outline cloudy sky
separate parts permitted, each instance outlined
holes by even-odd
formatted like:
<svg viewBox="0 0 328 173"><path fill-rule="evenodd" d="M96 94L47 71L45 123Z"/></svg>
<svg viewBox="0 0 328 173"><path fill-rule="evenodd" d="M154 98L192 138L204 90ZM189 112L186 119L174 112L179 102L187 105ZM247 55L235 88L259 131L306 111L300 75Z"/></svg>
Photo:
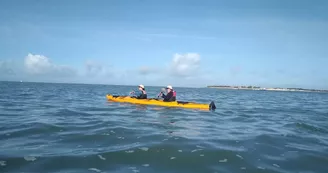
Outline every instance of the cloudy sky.
<svg viewBox="0 0 328 173"><path fill-rule="evenodd" d="M0 0L0 80L18 81L67 82L135 85L140 84L158 86L170 84L174 86L192 86L199 87L218 84L225 85L253 85L283 87L328 88L328 1L322 0L313 1L307 0L266 0L196 1L192 0L184 1L168 0L164 1L138 0L128 1L124 0L110 1L100 0L96 1L86 0L82 1L76 0L50 0L46 1L36 0Z"/></svg>

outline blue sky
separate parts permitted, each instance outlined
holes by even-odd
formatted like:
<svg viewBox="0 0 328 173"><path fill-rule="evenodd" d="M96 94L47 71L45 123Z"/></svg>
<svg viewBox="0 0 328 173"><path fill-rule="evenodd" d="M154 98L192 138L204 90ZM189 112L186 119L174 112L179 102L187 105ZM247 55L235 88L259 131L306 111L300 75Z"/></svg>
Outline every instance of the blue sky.
<svg viewBox="0 0 328 173"><path fill-rule="evenodd" d="M26 0L22 1L14 0L1 0L0 5L0 80L17 80L30 81L120 84L136 85L141 83L145 85L156 85L191 86L200 87L208 85L254 85L280 87L328 88L328 10L328 1L321 0L313 1L298 0L293 1L271 0L194 1L175 1L125 0L110 1L72 0L68 1L58 0L54 1Z"/></svg>

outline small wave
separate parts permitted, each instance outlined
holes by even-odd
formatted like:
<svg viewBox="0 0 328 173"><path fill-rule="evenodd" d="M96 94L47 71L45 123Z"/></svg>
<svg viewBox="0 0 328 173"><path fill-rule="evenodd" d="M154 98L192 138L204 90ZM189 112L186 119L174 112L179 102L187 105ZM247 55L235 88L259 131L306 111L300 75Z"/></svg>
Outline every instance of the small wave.
<svg viewBox="0 0 328 173"><path fill-rule="evenodd" d="M278 168L279 168L281 167L277 164L274 164L272 165Z"/></svg>
<svg viewBox="0 0 328 173"><path fill-rule="evenodd" d="M296 127L298 127L300 129L311 132L316 132L326 134L328 134L328 131L324 129L319 127L312 124L313 125L306 123L296 123Z"/></svg>
<svg viewBox="0 0 328 173"><path fill-rule="evenodd" d="M96 168L90 168L87 170L96 172L100 172L102 171Z"/></svg>
<svg viewBox="0 0 328 173"><path fill-rule="evenodd" d="M32 161L32 162L36 160L37 160L37 158L32 156L26 156L23 158L27 161Z"/></svg>
<svg viewBox="0 0 328 173"><path fill-rule="evenodd" d="M6 133L10 133L11 138L25 137L27 136L38 135L42 135L51 134L55 132L59 132L62 128L58 126L53 124L43 123L34 122L32 123L27 123L22 126L12 127L10 129L6 130L3 131Z"/></svg>
<svg viewBox="0 0 328 173"><path fill-rule="evenodd" d="M243 157L237 154L236 156L241 159L245 159Z"/></svg>
<svg viewBox="0 0 328 173"><path fill-rule="evenodd" d="M134 150L127 150L129 151L124 151L127 153L134 153Z"/></svg>
<svg viewBox="0 0 328 173"><path fill-rule="evenodd" d="M0 166L6 166L6 164L7 166L6 161L0 161Z"/></svg>
<svg viewBox="0 0 328 173"><path fill-rule="evenodd" d="M52 116L68 117L72 117L73 116L76 120L79 117L89 117L93 115L91 114L75 110L68 109L64 108L66 109L59 109L58 111L54 112Z"/></svg>
<svg viewBox="0 0 328 173"><path fill-rule="evenodd" d="M178 88L180 97L198 102L208 102L209 98L217 103L219 109L213 112L166 108L151 106L138 106L130 104L111 103L107 101L104 93L124 93L132 87L100 85L43 84L31 83L23 83L25 85L9 84L5 88L0 81L1 88L4 94L0 95L0 165L0 172L55 172L155 172L159 170L163 172L278 172L286 173L290 172L311 171L322 172L326 170L327 156L327 135L328 129L325 123L328 99L327 95L277 92ZM155 93L161 88L149 87L148 94Z"/></svg>
<svg viewBox="0 0 328 173"><path fill-rule="evenodd" d="M218 161L221 163L229 162L228 161L228 159L223 159Z"/></svg>
<svg viewBox="0 0 328 173"><path fill-rule="evenodd" d="M104 160L106 160L106 158L101 155L98 155L99 159Z"/></svg>
<svg viewBox="0 0 328 173"><path fill-rule="evenodd" d="M140 147L142 148L138 148L144 151L148 151L150 149L146 147Z"/></svg>

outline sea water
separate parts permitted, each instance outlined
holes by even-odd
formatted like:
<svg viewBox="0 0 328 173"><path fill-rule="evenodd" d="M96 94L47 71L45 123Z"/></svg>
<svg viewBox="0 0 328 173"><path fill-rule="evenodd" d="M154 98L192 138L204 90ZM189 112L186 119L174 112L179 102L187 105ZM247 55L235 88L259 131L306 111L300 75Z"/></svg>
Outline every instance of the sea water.
<svg viewBox="0 0 328 173"><path fill-rule="evenodd" d="M0 82L0 172L104 172L123 173L128 172L155 173L213 173L217 172L250 173L260 172L265 173L328 173L328 93L288 92L236 90L226 90L203 88L176 88L178 100L206 103L215 102L217 110L213 112L190 109L172 108L121 103L114 103L106 100L106 94L126 95L137 86L90 85L78 84L58 84L15 82ZM149 97L156 97L161 87L146 87Z"/></svg>

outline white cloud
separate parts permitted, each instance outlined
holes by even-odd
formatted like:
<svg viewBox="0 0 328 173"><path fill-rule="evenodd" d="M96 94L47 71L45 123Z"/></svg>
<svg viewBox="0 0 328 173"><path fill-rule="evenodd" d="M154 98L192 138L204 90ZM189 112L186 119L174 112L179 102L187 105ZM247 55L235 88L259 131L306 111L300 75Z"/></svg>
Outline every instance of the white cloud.
<svg viewBox="0 0 328 173"><path fill-rule="evenodd" d="M52 62L51 59L43 55L29 53L24 59L16 64L18 68L14 68L13 64L0 60L0 77L3 79L51 82L73 82L94 83L117 84L137 84L142 83L146 85L166 85L171 84L175 86L181 86L186 83L190 86L196 86L203 82L208 83L209 79L204 79L204 76L200 68L200 55L196 53L174 54L167 67L157 67L145 65L135 69L128 69L116 67L93 59L86 61L83 68L79 72L70 66L63 65ZM16 74L15 76L9 75L2 75L6 72L10 73L7 69L13 69ZM20 64L23 66L18 66Z"/></svg>
<svg viewBox="0 0 328 173"><path fill-rule="evenodd" d="M138 74L143 77L144 80L146 76L154 75L150 78L146 78L149 79L162 79L166 81L170 81L172 82L178 78L179 82L183 82L185 80L191 81L192 80L197 80L200 78L202 78L203 74L201 70L200 69L201 60L200 55L196 53L191 53L181 54L175 53L177 54L174 54L172 59L170 63L168 64L167 68L143 66L138 68Z"/></svg>
<svg viewBox="0 0 328 173"><path fill-rule="evenodd" d="M170 73L180 77L189 77L195 74L199 70L200 62L201 59L199 54L195 53L187 53L185 54L175 54L172 61L170 68Z"/></svg>
<svg viewBox="0 0 328 173"><path fill-rule="evenodd" d="M50 59L45 56L41 55L34 55L30 53L25 57L25 61L24 64L26 69L29 74L34 75L48 75L54 77L69 77L74 76L77 74L76 70L68 66L60 65L55 64L50 61Z"/></svg>

